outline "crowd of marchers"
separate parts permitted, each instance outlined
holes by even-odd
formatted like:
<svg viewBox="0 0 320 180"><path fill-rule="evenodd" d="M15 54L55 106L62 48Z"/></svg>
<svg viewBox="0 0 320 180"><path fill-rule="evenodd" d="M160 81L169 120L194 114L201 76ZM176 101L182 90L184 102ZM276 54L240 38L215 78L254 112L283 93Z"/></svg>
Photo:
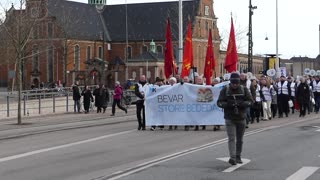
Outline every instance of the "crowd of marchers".
<svg viewBox="0 0 320 180"><path fill-rule="evenodd" d="M313 112L318 113L320 105L320 76L299 76L295 79L290 76L285 76L281 75L279 78L275 78L264 75L257 77L254 76L250 73L240 73L240 84L248 89L253 101L252 105L246 109L246 114L245 118L246 122L246 128L248 128L249 124L258 123L262 121L268 121L274 118L279 118L288 117L290 114L299 113L299 117L304 117ZM148 85L145 75L142 75L135 88L135 93L137 97L137 108L138 130L146 130L145 122L144 95L146 91L146 85ZM194 82L187 76L180 78L179 75L172 77L167 81L158 77L155 79L154 86L171 85L178 83L193 83L199 85L205 85L204 78L195 73ZM223 77L213 78L212 83L212 87L224 81L230 81L228 76ZM184 130L188 131L191 127L195 131L202 130L206 130L208 126L183 126ZM150 130L158 129L163 130L165 126L151 126ZM179 128L178 126L168 126L168 130L175 130ZM213 131L220 130L220 126L213 126Z"/></svg>

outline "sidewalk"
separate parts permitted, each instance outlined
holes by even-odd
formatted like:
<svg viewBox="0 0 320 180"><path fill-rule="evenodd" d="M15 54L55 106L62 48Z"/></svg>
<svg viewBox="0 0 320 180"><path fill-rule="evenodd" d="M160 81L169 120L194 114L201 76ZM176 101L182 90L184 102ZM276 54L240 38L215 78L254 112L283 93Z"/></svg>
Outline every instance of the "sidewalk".
<svg viewBox="0 0 320 180"><path fill-rule="evenodd" d="M92 112L88 114L82 113L70 113L48 114L36 116L27 116L22 118L22 125L17 125L17 118L9 118L0 120L0 140L20 137L24 136L58 131L72 129L88 127L127 122L132 121L136 121L135 110L134 106L128 109L128 114L126 114L120 110L117 109L116 116L110 116L111 112L111 108L107 109L106 113L100 113Z"/></svg>

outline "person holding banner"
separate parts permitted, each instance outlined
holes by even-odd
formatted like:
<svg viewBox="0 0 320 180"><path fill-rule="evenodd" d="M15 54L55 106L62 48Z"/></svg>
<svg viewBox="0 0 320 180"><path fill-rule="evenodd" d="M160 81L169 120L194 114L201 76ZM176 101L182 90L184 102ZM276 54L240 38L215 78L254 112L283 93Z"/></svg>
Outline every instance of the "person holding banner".
<svg viewBox="0 0 320 180"><path fill-rule="evenodd" d="M241 159L242 148L243 144L243 138L245 130L246 124L245 117L246 119L246 113L247 107L251 106L253 101L250 93L247 87L240 85L240 75L237 73L232 73L230 76L230 84L226 86L221 90L217 103L218 106L224 109L224 115L226 127L228 138L228 146L230 158L228 162L232 165L240 164L243 163Z"/></svg>
<svg viewBox="0 0 320 180"><path fill-rule="evenodd" d="M145 119L145 108L144 103L145 99L145 95L147 88L148 83L147 83L145 75L141 75L140 78L139 82L135 85L135 95L137 96L136 107L136 113L138 121L138 130L144 130L146 129L145 124L146 126ZM142 118L141 115L141 111L142 113Z"/></svg>

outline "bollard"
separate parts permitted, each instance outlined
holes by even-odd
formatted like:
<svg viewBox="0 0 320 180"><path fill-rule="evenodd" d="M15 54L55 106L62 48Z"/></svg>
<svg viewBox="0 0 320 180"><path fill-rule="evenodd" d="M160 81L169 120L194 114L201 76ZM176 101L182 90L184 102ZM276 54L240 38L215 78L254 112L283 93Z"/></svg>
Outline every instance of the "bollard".
<svg viewBox="0 0 320 180"><path fill-rule="evenodd" d="M41 114L41 94L39 97L39 114Z"/></svg>
<svg viewBox="0 0 320 180"><path fill-rule="evenodd" d="M69 101L68 103L69 96L69 93L67 93L66 100L66 112L68 112L68 108L69 104L68 106Z"/></svg>
<svg viewBox="0 0 320 180"><path fill-rule="evenodd" d="M11 116L10 115L9 106L9 95L7 95L7 117Z"/></svg>
<svg viewBox="0 0 320 180"><path fill-rule="evenodd" d="M55 113L55 97L52 93L53 101L53 113Z"/></svg>
<svg viewBox="0 0 320 180"><path fill-rule="evenodd" d="M24 110L23 108L24 114L25 117L26 115L26 96L27 95L23 94L23 106Z"/></svg>

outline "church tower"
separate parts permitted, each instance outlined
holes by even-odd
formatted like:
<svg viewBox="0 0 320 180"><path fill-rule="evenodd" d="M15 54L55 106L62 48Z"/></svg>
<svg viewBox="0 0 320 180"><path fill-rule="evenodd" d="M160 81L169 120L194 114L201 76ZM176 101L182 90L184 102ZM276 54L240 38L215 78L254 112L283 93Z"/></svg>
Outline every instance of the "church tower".
<svg viewBox="0 0 320 180"><path fill-rule="evenodd" d="M106 5L107 1L108 0L88 0L88 4L97 5Z"/></svg>

